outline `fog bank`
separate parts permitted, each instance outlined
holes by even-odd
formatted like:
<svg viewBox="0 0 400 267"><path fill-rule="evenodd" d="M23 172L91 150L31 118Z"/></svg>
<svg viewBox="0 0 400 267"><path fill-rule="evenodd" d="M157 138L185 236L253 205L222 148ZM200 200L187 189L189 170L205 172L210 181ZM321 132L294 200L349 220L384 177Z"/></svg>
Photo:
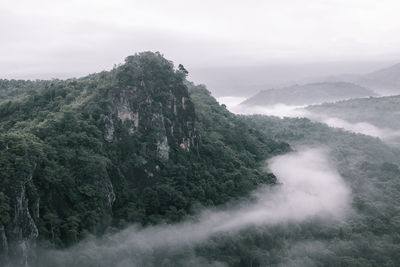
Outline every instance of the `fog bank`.
<svg viewBox="0 0 400 267"><path fill-rule="evenodd" d="M400 137L400 132L392 129L386 128L379 128L376 126L367 122L363 122L351 123L347 121L337 118L331 117L333 118L328 118L321 120L326 124L331 127L340 128L357 133L368 135L382 139L383 141L390 142L395 139Z"/></svg>
<svg viewBox="0 0 400 267"><path fill-rule="evenodd" d="M218 98L219 103L224 103L230 111L236 114L249 115L258 114L270 116L274 116L282 118L286 117L293 118L307 118L313 121L324 123L333 128L339 128L348 131L380 138L382 140L388 143L396 143L400 137L400 131L388 128L380 128L368 122L357 122L353 123L336 117L329 117L324 115L313 113L305 109L308 106L293 106L282 104L278 104L271 106L250 106L235 104L237 102L230 100L237 98L226 97Z"/></svg>
<svg viewBox="0 0 400 267"><path fill-rule="evenodd" d="M295 118L300 117L306 117L310 115L308 111L303 108L307 106L292 106L284 104L278 104L271 106L254 106L240 105L242 104L235 105L231 102L225 101L229 98L224 97L222 98L218 98L218 100L222 104L228 103L227 108L232 112L236 114L248 115L259 114L280 117L280 118L289 117Z"/></svg>
<svg viewBox="0 0 400 267"><path fill-rule="evenodd" d="M298 223L317 217L321 219L343 219L350 207L350 192L339 173L330 165L327 151L320 149L306 149L299 152L294 152L275 157L268 161L269 169L277 176L279 184L275 186L265 186L253 194L253 200L246 203L232 205L228 208L217 210L205 210L195 219L172 225L164 225L141 228L137 226L133 226L118 233L107 235L100 239L88 239L67 250L44 250L40 256L41 266L112 266L153 266L158 264L159 257L168 258L182 250L186 250L183 260L190 260L193 266L210 265L211 263L195 257L193 250L188 254L187 249L203 242L215 235L234 233L252 226L264 226L281 225L287 223ZM212 262L217 266L221 266L220 263Z"/></svg>

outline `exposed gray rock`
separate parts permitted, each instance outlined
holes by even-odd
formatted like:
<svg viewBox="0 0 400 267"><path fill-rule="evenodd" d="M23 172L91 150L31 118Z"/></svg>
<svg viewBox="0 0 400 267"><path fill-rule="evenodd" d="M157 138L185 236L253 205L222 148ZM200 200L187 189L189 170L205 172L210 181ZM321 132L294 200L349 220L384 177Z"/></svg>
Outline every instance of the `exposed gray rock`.
<svg viewBox="0 0 400 267"><path fill-rule="evenodd" d="M137 92L136 88L128 88L126 89L119 89L112 91L110 96L112 104L110 116L105 116L106 118L113 117L113 113L123 123L127 123L129 127L129 133L134 134L138 130L139 126L139 111L138 113L139 104L134 96ZM106 140L111 141L113 138L115 129L114 128L114 122L109 118L110 122L105 121L106 136Z"/></svg>
<svg viewBox="0 0 400 267"><path fill-rule="evenodd" d="M191 147L191 139L189 138L183 138L182 143L181 142L180 147L186 151L189 151Z"/></svg>
<svg viewBox="0 0 400 267"><path fill-rule="evenodd" d="M115 132L113 120L108 117L110 116L105 116L104 118L105 132L104 138L108 141L112 141L114 137L114 132Z"/></svg>
<svg viewBox="0 0 400 267"><path fill-rule="evenodd" d="M29 253L31 252L31 248L34 248L36 239L39 233L36 225L33 219L29 210L29 200L26 194L26 184L32 180L33 174L35 167L25 181L16 187L15 194L14 207L13 230L12 228L13 241L12 252L15 256L12 258L18 259L17 265L26 267L29 266Z"/></svg>
<svg viewBox="0 0 400 267"><path fill-rule="evenodd" d="M168 160L169 158L169 152L170 148L168 143L168 139L166 131L165 123L164 122L164 118L162 114L155 114L153 115L152 124L153 128L157 131L156 135L158 140L157 141L157 151L161 159Z"/></svg>
<svg viewBox="0 0 400 267"><path fill-rule="evenodd" d="M182 97L182 101L181 99L182 105L182 109L185 110L186 108L185 104L186 98L187 97Z"/></svg>
<svg viewBox="0 0 400 267"><path fill-rule="evenodd" d="M163 160L168 160L169 158L169 152L170 148L168 144L168 142L167 135L166 137L165 135L163 140L158 142L157 144L157 148L160 158L165 159Z"/></svg>
<svg viewBox="0 0 400 267"><path fill-rule="evenodd" d="M0 265L8 261L8 242L4 227L1 223L0 225Z"/></svg>
<svg viewBox="0 0 400 267"><path fill-rule="evenodd" d="M105 194L107 201L107 205L108 205L111 210L113 205L116 199L116 197L112 183L110 179L108 177L108 181L105 184L106 194Z"/></svg>

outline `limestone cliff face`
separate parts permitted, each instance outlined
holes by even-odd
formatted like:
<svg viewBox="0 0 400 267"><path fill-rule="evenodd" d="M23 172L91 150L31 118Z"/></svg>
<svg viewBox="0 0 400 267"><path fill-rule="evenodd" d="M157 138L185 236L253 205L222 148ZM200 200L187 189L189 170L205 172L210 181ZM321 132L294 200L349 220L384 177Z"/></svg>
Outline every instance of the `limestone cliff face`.
<svg viewBox="0 0 400 267"><path fill-rule="evenodd" d="M175 69L172 63L157 53L142 53L128 58L125 63L104 74L94 75L90 78L82 78L82 86L70 97L71 105L57 112L48 110L47 106L42 107L46 114L54 112L48 119L30 130L29 135L9 135L0 132L0 149L1 157L7 165L0 172L0 176L7 174L7 178L0 182L0 193L7 197L7 214L9 218L7 224L0 222L0 267L9 262L14 266L33 266L36 243L39 237L56 245L68 245L77 242L83 235L79 235L83 230L99 234L112 224L116 203L122 207L131 191L137 190L139 196L143 188L153 186L162 175L163 165L170 164L172 152L189 153L196 146L195 110L184 81L186 73ZM65 81L67 94L76 83ZM37 98L43 98L43 104L53 100L39 94ZM14 166L17 160L24 168ZM92 107L91 111L85 110L88 106ZM83 91L88 94L84 96L80 95ZM66 99L60 107L70 100ZM50 86L49 90L57 90ZM17 172L21 168L25 172ZM22 146L25 150L19 151ZM62 141L52 142L56 139Z"/></svg>
<svg viewBox="0 0 400 267"><path fill-rule="evenodd" d="M35 199L29 199L27 192L27 187L28 183L32 183L33 174L36 166L34 166L28 176L18 181L16 185L11 188L9 195L10 195L10 199L12 219L12 226L7 233L4 226L0 224L0 263L6 263L8 258L12 258L12 266L19 266L28 267L32 255L32 250L35 246L36 240L39 234L38 229L33 218L34 215L30 208L30 201L35 201ZM37 199L37 206L39 203Z"/></svg>
<svg viewBox="0 0 400 267"><path fill-rule="evenodd" d="M12 253L16 256L13 258L19 259L17 262L18 266L29 266L29 257L30 251L35 245L36 238L38 237L38 230L36 225L32 217L31 213L29 209L29 200L26 194L26 186L27 185L23 184L18 187L15 193L14 206L14 212L13 227L11 240L11 244ZM28 179L32 179L31 175Z"/></svg>
<svg viewBox="0 0 400 267"><path fill-rule="evenodd" d="M195 117L194 106L189 97L187 89L183 82L184 74L173 69L172 63L164 59L161 55L151 53L127 58L126 63L115 70L117 85L109 90L108 96L111 101L110 110L109 114L104 116L104 136L107 141L111 142L116 139L115 130L116 124L122 124L130 135L140 134L154 137L157 147L157 152L160 159L168 160L171 149L183 149L188 151L195 145Z"/></svg>
<svg viewBox="0 0 400 267"><path fill-rule="evenodd" d="M0 225L0 263L4 263L8 261L8 241L5 230L4 226L1 223Z"/></svg>

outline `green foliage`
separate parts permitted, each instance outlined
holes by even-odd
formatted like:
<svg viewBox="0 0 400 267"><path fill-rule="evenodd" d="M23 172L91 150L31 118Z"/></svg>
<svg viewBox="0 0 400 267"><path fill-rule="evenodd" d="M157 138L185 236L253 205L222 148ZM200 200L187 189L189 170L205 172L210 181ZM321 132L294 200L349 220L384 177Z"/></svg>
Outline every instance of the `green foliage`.
<svg viewBox="0 0 400 267"><path fill-rule="evenodd" d="M146 264L158 266L187 266L186 257L204 257L204 265L220 262L235 266L400 266L400 188L399 151L384 144L378 139L346 132L304 119L283 119L261 116L237 117L217 103L204 86L196 86L184 80L187 72L182 65L176 70L173 64L158 53L145 52L127 58L125 63L110 71L64 81L0 81L0 224L4 225L8 236L12 236L16 187L25 185L30 211L39 231L39 245L53 247L71 246L89 234L99 235L133 223L144 225L179 221L200 207L213 207L244 196L261 184L276 183L275 175L261 172L259 167L267 157L290 150L288 143L294 147L306 145L311 146L324 144L331 152L333 162L352 190L353 215L345 220L331 223L314 219L299 224L291 223L271 227L254 227L233 235L217 235L200 245L172 252L167 248L151 252ZM131 132L129 122L124 122L111 112L121 94L138 103L141 127ZM169 159L161 159L157 152L160 133L168 137ZM113 140L106 140L106 117L113 122ZM40 212L35 216L35 204L39 200ZM160 125L154 118L161 115L164 122ZM394 99L389 109L396 110Z"/></svg>
<svg viewBox="0 0 400 267"><path fill-rule="evenodd" d="M9 213L10 209L9 202L9 198L2 192L0 192L0 224L5 225L7 226L10 222L10 217Z"/></svg>
<svg viewBox="0 0 400 267"><path fill-rule="evenodd" d="M389 96L387 97L373 97L357 99L352 99L344 101L340 101L335 103L325 103L321 105L310 106L307 109L314 113L320 114L329 117L337 117L353 123L362 122L368 122L378 127L383 128L400 129L400 122L399 118L400 106L400 96Z"/></svg>
<svg viewBox="0 0 400 267"><path fill-rule="evenodd" d="M115 67L112 71L94 74L78 79L46 81L0 81L0 223L7 225L7 232L11 233L13 211L11 207L16 198L13 188L18 185L26 185L31 214L35 214L33 204L39 200L40 211L39 216L33 218L38 228L40 243L55 246L66 246L76 243L89 233L101 234L111 227L123 227L131 223L150 224L164 222L176 222L192 212L193 206L214 206L244 195L261 183L275 183L275 176L258 170L260 165L268 156L289 150L288 144L275 142L267 138L260 132L248 126L215 101L204 87L191 85L184 80L188 72L182 65L176 70L173 64L158 53L145 52L126 58L125 64ZM137 111L140 116L140 127L131 132L129 123L122 121L114 110L127 100L137 104ZM158 139L161 134L168 136L169 160L160 159L158 152ZM113 140L106 140L106 118L112 121ZM156 116L162 116L162 123L155 123Z"/></svg>
<svg viewBox="0 0 400 267"><path fill-rule="evenodd" d="M346 220L330 224L325 222L312 221L286 227L275 227L271 229L256 229L246 232L234 237L224 237L215 245L210 247L206 245L201 248L201 255L206 255L215 259L223 259L231 266L247 266L239 261L244 257L250 258L264 266L279 264L283 262L288 265L343 266L398 266L400 262L400 253L399 218L398 214L400 205L400 173L399 166L400 151L385 144L378 139L331 128L322 123L314 123L307 119L282 119L256 115L242 118L246 123L258 129L270 137L290 143L293 147L323 145L329 149L335 166L351 188L353 201L352 206L354 210ZM237 258L232 256L248 251L249 255ZM240 247L232 248L231 243L238 243Z"/></svg>

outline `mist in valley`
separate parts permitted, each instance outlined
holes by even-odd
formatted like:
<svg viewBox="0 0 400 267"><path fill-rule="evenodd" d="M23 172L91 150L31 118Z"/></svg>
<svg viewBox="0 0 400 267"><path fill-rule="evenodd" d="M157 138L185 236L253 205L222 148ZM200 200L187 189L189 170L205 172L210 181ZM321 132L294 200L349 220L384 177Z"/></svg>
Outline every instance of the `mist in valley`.
<svg viewBox="0 0 400 267"><path fill-rule="evenodd" d="M365 121L351 122L341 118L335 117L330 117L327 115L315 112L307 109L307 106L294 106L283 104L277 104L270 106L250 106L241 104L244 98L230 97L222 97L217 99L221 103L225 104L230 111L237 114L248 115L252 115L257 114L269 116L275 116L281 118L307 118L313 121L324 123L331 127L341 129L352 132L376 137L390 144L398 144L400 136L400 130L390 128L390 124L386 127L379 127L371 123Z"/></svg>
<svg viewBox="0 0 400 267"><path fill-rule="evenodd" d="M192 218L178 224L151 226L146 227L132 226L120 232L107 234L101 238L89 238L70 248L63 250L41 250L38 257L39 266L111 266L157 266L157 261L166 264L169 257L177 257L179 264L191 263L195 266L207 265L207 261L196 256L194 247L203 243L216 236L227 235L234 236L238 233L252 227L257 227L263 231L268 231L268 227L280 227L314 221L318 224L344 222L352 211L351 204L351 190L346 184L330 160L329 151L323 148L302 148L298 151L278 156L268 160L265 167L277 175L278 183L273 186L265 186L252 193L249 200L228 204L223 208L212 209L203 211ZM215 262L216 266L220 263Z"/></svg>
<svg viewBox="0 0 400 267"><path fill-rule="evenodd" d="M393 0L223 1L93 0L50 1L4 0L0 8L0 160L0 266L11 267L187 267L341 266L356 267L400 267L400 68L399 1Z"/></svg>

